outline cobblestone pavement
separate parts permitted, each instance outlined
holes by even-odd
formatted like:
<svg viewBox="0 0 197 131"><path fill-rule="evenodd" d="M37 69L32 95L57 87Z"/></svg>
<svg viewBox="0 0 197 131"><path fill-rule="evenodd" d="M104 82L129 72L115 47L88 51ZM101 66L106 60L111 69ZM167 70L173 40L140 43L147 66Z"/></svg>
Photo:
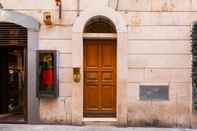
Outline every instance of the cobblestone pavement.
<svg viewBox="0 0 197 131"><path fill-rule="evenodd" d="M109 126L105 127L97 126L71 126L53 125L25 125L7 124L0 124L0 131L197 131L197 129L192 129L174 128L144 128L138 127L140 128L135 127L131 127L123 128Z"/></svg>

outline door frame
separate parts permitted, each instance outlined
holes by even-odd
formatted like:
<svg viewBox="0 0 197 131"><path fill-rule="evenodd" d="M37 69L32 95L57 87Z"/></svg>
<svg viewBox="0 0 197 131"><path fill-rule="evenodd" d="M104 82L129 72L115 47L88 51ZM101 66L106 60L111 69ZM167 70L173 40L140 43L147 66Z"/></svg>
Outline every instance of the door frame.
<svg viewBox="0 0 197 131"><path fill-rule="evenodd" d="M84 39L83 35L83 31L86 24L91 18L98 16L103 16L111 20L116 27L117 35L117 93L117 114L116 118L119 125L127 125L128 102L128 91L127 93L128 83L128 37L127 28L125 23L122 17L119 13L112 9L107 7L99 7L95 8L92 8L88 9L81 13L81 14L76 20L73 27L72 38L72 66L73 68L78 67L80 68L81 78L80 82L78 83L77 83L73 81L72 84L72 124L79 125L81 125L83 121L83 80L84 82L83 73L83 39Z"/></svg>
<svg viewBox="0 0 197 131"><path fill-rule="evenodd" d="M27 62L26 68L28 69L26 70L27 76L27 111L27 122L30 123L37 123L40 121L39 114L39 100L36 96L36 71L35 73L36 67L36 51L38 48L39 32L40 28L40 24L37 20L30 16L24 15L24 14L12 11L0 9L0 22L8 22L12 23L25 27L27 30Z"/></svg>

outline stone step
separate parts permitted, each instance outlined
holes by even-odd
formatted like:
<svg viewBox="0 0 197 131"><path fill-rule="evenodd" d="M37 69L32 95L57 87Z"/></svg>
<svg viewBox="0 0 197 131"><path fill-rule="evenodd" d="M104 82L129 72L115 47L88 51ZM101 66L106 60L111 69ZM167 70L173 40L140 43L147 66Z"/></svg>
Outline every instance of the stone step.
<svg viewBox="0 0 197 131"><path fill-rule="evenodd" d="M118 122L116 118L84 118L83 121L83 125L86 126L118 126Z"/></svg>

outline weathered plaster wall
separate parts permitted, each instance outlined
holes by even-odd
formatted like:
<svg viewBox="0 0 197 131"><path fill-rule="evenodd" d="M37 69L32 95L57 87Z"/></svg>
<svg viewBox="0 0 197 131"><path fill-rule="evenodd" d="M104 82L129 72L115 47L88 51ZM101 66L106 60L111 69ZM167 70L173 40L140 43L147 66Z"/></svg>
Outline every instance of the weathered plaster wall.
<svg viewBox="0 0 197 131"><path fill-rule="evenodd" d="M158 124L164 126L182 126L189 127L191 124L191 101L192 96L191 89L191 49L190 44L191 26L194 21L197 21L197 0L120 0L118 7L118 11L122 14L128 26L129 58L129 70L128 97L129 106L128 115L128 121L130 125L143 125ZM12 0L11 2L7 0L0 0L5 9L10 9L30 15L39 20L42 24L39 37L39 49L56 49L60 51L60 63L59 67L60 71L60 97L56 100L40 100L40 109L41 119L44 121L51 121L67 123L71 123L72 76L71 59L72 55L71 50L71 37L72 27L77 15L77 0L63 0L63 19L58 21L58 10L53 0ZM144 84L149 85L157 84L158 85L170 85L170 100L162 102L158 101L139 101L139 85ZM91 6L108 6L112 8L116 8L116 0L97 0L90 3L89 0L80 0L80 13ZM50 27L45 26L42 21L42 13L45 11L51 11L53 15L53 19L54 25Z"/></svg>

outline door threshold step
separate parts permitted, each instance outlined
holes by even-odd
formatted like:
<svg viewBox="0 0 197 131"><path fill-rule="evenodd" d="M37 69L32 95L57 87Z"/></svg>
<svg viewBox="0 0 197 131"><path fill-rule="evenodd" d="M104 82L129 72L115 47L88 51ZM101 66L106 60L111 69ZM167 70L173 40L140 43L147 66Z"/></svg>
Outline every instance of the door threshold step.
<svg viewBox="0 0 197 131"><path fill-rule="evenodd" d="M100 122L98 121L103 122L101 121L107 122L111 121L116 122L117 120L117 118L109 118L108 117L106 118L101 117L103 118L97 118L87 117L82 119L84 120L82 121L87 122L92 122L90 121L94 122L95 121Z"/></svg>
<svg viewBox="0 0 197 131"><path fill-rule="evenodd" d="M119 123L117 123L117 118L84 118L83 121L83 125L87 125L90 126L88 125L95 126L93 125L98 126L115 126Z"/></svg>

